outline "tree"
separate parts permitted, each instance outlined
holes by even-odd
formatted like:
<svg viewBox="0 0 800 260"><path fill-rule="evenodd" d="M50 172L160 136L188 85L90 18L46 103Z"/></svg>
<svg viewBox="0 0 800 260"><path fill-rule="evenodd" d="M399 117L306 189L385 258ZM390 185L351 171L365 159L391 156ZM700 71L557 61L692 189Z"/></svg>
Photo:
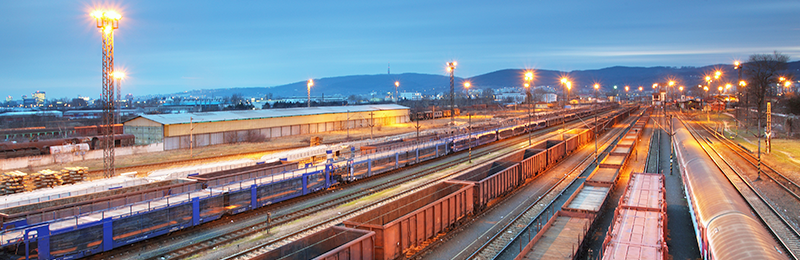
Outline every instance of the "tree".
<svg viewBox="0 0 800 260"><path fill-rule="evenodd" d="M495 98L495 94L493 89L491 88L487 88L482 90L482 97L484 100L483 102L487 104L492 104Z"/></svg>
<svg viewBox="0 0 800 260"><path fill-rule="evenodd" d="M747 91L748 99L753 101L756 106L757 113L756 117L759 140L759 149L758 154L759 161L758 165L759 173L758 177L760 180L760 145L761 127L767 100L774 95L773 87L777 84L779 78L778 73L781 71L786 70L789 57L776 51L772 54L755 54L750 56L748 61L743 67L744 71L748 78L748 87ZM771 146L770 135L767 135L767 151L769 151Z"/></svg>

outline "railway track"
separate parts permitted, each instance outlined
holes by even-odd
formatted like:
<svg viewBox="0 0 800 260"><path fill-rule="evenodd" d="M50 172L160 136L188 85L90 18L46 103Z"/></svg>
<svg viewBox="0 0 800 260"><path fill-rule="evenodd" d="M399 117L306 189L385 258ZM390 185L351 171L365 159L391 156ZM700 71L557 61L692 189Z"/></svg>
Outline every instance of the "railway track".
<svg viewBox="0 0 800 260"><path fill-rule="evenodd" d="M800 202L800 186L780 172L765 164L761 163L760 166L764 174L771 180L779 185ZM751 165L754 167L758 167L758 158L750 152L739 146L718 133L718 132L711 129L706 125L700 124L706 132L714 136L716 140L717 140L741 158L746 160Z"/></svg>
<svg viewBox="0 0 800 260"><path fill-rule="evenodd" d="M415 186L406 191L369 204L360 208L354 209L329 220L292 233L275 240L264 243L223 259L230 260L234 260L249 259L274 249L297 239L316 232L367 211L392 201L409 193L426 188L450 177L461 173L461 171L455 171L451 173L437 177L434 179ZM525 140L527 136L518 136L513 138L504 140L501 142L515 144L510 146L500 145L476 152L473 157L480 157L506 149L512 146L518 146L523 147L527 145L519 144ZM434 167L435 168L427 169L422 173L413 174L417 177L410 178L417 178L466 162L469 158L463 157L464 153L460 152L462 158L457 159ZM544 139L551 138L560 134L557 132L539 136L536 139ZM403 182L391 182L388 187L395 186Z"/></svg>
<svg viewBox="0 0 800 260"><path fill-rule="evenodd" d="M781 245L793 259L797 259L800 254L800 233L784 215L782 210L777 209L769 199L763 195L760 191L752 182L747 180L743 173L734 166L729 160L724 158L721 152L714 147L712 141L700 135L697 130L686 123L684 118L679 116L682 122L702 148L711 158L719 169L723 172L728 180L747 202L751 208L766 225L767 229L772 233ZM715 135L706 127L699 124L706 131L718 140L725 139ZM732 149L741 158L748 157ZM789 194L791 191L787 189L782 190ZM777 186L785 187L782 184Z"/></svg>
<svg viewBox="0 0 800 260"><path fill-rule="evenodd" d="M576 175L568 184L564 182L576 174L580 175L583 170L581 166L585 164L589 161L594 161L592 156L583 159L578 163L544 193L545 195L539 198L520 213L504 226L493 236L466 259L493 259L500 258L501 254L507 250L518 237L522 236L531 225L536 224L537 232L547 220L541 217L549 218L559 210L551 207L556 200L574 181L578 179ZM623 129L617 129L603 141L602 145L606 145L606 148L598 155L598 159L610 152L611 144L616 143L630 126ZM543 201L547 201L546 207ZM529 232L528 237L532 237ZM560 192L555 193L556 189ZM511 255L510 259L515 258ZM520 247L525 246L520 244Z"/></svg>
<svg viewBox="0 0 800 260"><path fill-rule="evenodd" d="M374 177L380 178L375 182L386 182L370 187L363 187L358 190L331 201L324 201L316 203L307 203L299 206L297 205L328 194L330 192L319 192L309 197L297 198L292 200L290 205L283 203L230 217L231 222L236 218L238 225L216 226L209 226L193 232L187 232L169 239L176 241L189 240L193 243L188 246L172 246L163 244L165 239L156 239L149 248L158 248L134 258L141 259L179 259L197 255L203 252L227 245L234 241L264 232L269 228L278 226L282 223L289 223L308 215L351 202L359 198L373 194L407 181L418 178L422 175L432 173L462 163L467 160L466 155L463 151L458 159L449 158L450 160L425 171L425 173L413 172L403 176L396 176L392 174L383 174ZM351 214L342 212L340 216L331 221L327 221L272 241L269 245L278 245L281 240L285 241L280 245L309 233L315 232L318 228L327 227L322 224L335 222ZM528 137L515 137L477 149L473 149L477 156L488 154L507 148L502 144L519 143ZM266 212L288 212L284 214L273 214L271 225L266 225ZM557 133L542 134L538 138L548 138L559 134ZM335 193L345 193L348 191L338 190ZM435 163L441 160L435 160L424 163ZM363 180L355 184L364 184ZM227 219L219 223L227 223ZM384 177L392 178L386 181ZM573 127L577 123L572 123ZM548 128L552 130L556 128Z"/></svg>

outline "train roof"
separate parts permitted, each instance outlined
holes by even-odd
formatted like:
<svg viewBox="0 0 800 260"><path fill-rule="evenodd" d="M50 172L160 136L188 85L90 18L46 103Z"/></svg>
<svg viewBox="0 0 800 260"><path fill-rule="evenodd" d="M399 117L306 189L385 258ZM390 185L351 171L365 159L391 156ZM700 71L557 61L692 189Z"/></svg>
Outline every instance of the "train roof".
<svg viewBox="0 0 800 260"><path fill-rule="evenodd" d="M289 108L277 109L249 110L206 112L171 114L144 115L125 121L129 121L142 117L164 125L184 124L206 122L231 121L257 119L286 117L341 113L354 112L364 112L390 110L408 110L409 108L404 106L393 104L381 104L375 105L341 106Z"/></svg>

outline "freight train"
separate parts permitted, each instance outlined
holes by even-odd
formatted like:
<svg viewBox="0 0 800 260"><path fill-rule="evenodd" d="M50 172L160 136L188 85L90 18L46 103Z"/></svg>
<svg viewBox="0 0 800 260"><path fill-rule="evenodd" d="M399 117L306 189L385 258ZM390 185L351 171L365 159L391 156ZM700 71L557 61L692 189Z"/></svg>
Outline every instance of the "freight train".
<svg viewBox="0 0 800 260"><path fill-rule="evenodd" d="M678 163L685 184L684 191L690 205L689 209L692 216L700 252L704 259L738 259L749 258L772 259L790 259L781 249L771 234L751 210L750 206L733 186L716 164L701 147L699 143L678 119L674 119L673 123L676 127L673 142Z"/></svg>
<svg viewBox="0 0 800 260"><path fill-rule="evenodd" d="M36 140L28 142L0 142L0 159L28 156L45 155L50 154L50 147L55 146L86 143L91 150L97 149L101 149L102 142L106 137L102 135L96 135L92 136L78 136L74 137L40 140ZM131 134L118 134L114 136L114 141L115 147L131 146L135 144L135 136Z"/></svg>
<svg viewBox="0 0 800 260"><path fill-rule="evenodd" d="M480 145L564 122L564 118L583 117L593 112L587 109L581 110L575 109L552 114L550 118L542 119L520 127L503 127L475 133L475 139L468 134L431 141L399 149L374 153L335 162L331 160L323 165L299 168L297 164L285 164L280 162L264 163L245 168L191 176L182 183L172 180L173 184L161 187L157 191L145 190L111 196L102 196L80 202L70 197L71 202L57 203L52 202L35 210L29 205L13 214L0 213L2 228L0 244L6 253L21 256L35 256L41 259L54 259L77 258L110 250L139 241L215 220L226 214L236 214L329 188L341 182L357 180L456 152L464 150L464 135L468 144ZM578 147L571 142L585 141L585 136L545 147L546 153L537 153L538 158L544 157L535 169L544 169L570 152L566 147ZM529 176L534 173L521 171L517 176ZM617 116L600 122L616 122ZM629 113L634 108L626 108L623 113ZM601 123L594 127L605 127L607 123ZM30 236L34 231L38 236Z"/></svg>
<svg viewBox="0 0 800 260"><path fill-rule="evenodd" d="M450 115L459 116L460 114L460 108L450 109L435 109L435 108L431 110L421 111L411 111L410 116L412 121L427 120L431 119L446 118L452 116Z"/></svg>

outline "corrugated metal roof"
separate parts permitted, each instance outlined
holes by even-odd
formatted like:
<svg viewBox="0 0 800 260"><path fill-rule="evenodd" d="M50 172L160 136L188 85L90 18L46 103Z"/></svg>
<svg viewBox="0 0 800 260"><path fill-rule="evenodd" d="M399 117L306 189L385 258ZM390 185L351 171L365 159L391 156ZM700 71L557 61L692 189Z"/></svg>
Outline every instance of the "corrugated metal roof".
<svg viewBox="0 0 800 260"><path fill-rule="evenodd" d="M273 109L224 111L174 114L141 115L141 117L166 125L185 124L189 124L190 120L195 123L208 122L228 121L286 117L339 113L354 112L363 112L387 110L399 110L410 109L407 107L394 104L380 104L377 105L339 106L300 108L295 108Z"/></svg>

